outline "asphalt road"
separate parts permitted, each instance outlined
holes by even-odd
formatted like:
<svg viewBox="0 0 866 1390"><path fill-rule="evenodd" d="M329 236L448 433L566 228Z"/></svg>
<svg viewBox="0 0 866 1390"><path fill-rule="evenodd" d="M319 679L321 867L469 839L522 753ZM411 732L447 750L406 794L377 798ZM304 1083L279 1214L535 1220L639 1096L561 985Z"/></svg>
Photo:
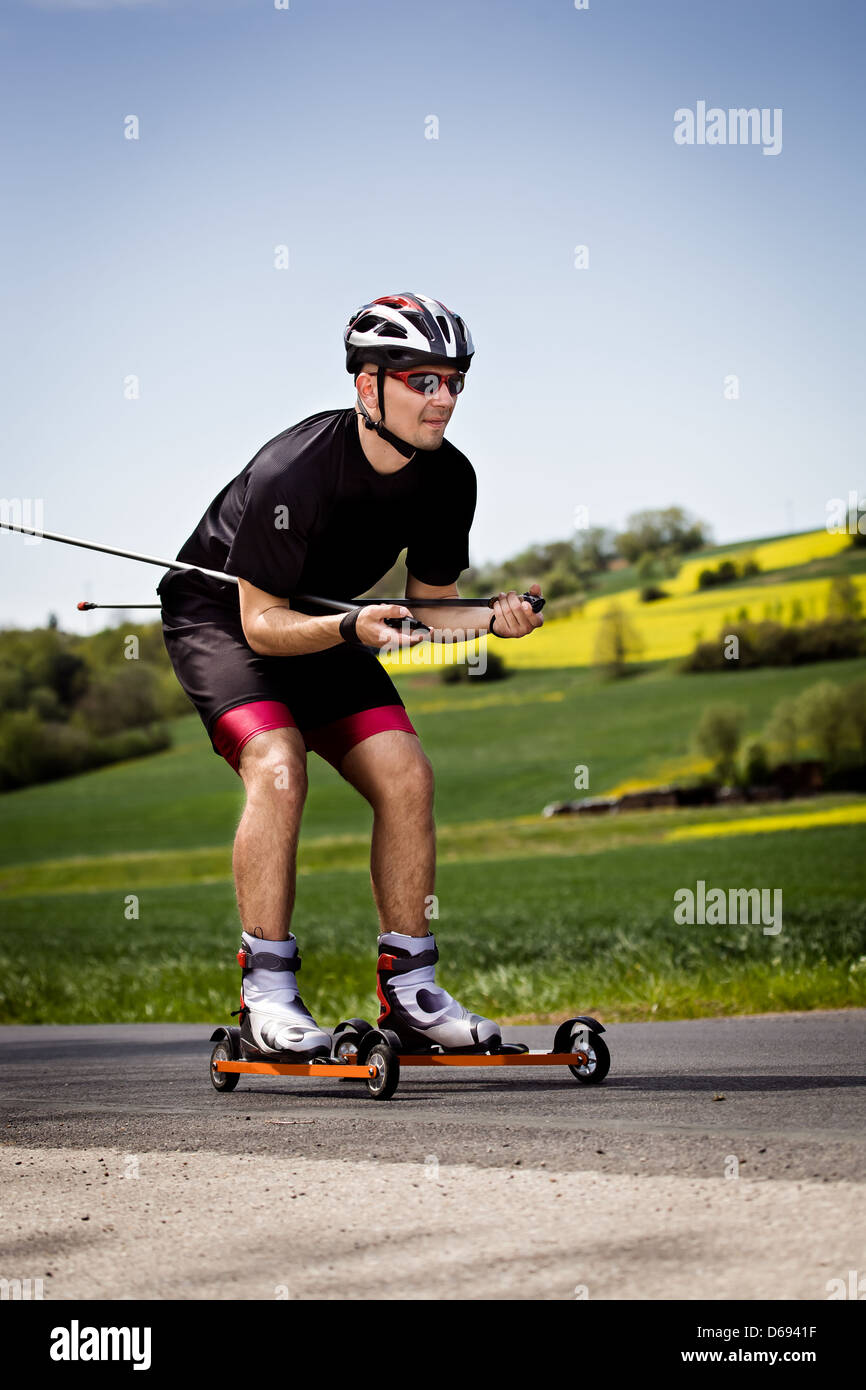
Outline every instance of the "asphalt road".
<svg viewBox="0 0 866 1390"><path fill-rule="evenodd" d="M216 1094L208 1081L208 1025L1 1028L0 1166L4 1192L0 1274L40 1273L60 1297L340 1297L349 1276L376 1297L699 1297L826 1298L825 1281L865 1268L866 1010L646 1024L612 1025L605 1035L613 1057L610 1075L601 1087L582 1086L565 1069L461 1071L404 1069L394 1100L376 1103L361 1083L303 1078L243 1078L233 1094ZM506 1029L506 1038L549 1049L552 1028ZM235 1274L239 1233L244 1248L264 1245L268 1257ZM593 1250L590 1294L573 1293L587 1284L587 1249ZM231 1212L231 1234L214 1218Z"/></svg>
<svg viewBox="0 0 866 1390"><path fill-rule="evenodd" d="M737 1150L750 1166L749 1176L862 1180L866 1131L866 1011L842 1011L610 1026L605 1035L612 1057L611 1072L601 1087L583 1086L565 1069L460 1070L404 1069L397 1093L389 1103L370 1100L362 1083L301 1078L243 1078L233 1094L217 1095L208 1081L209 1025L12 1026L0 1029L3 1066L0 1123L6 1142L63 1147L120 1143L136 1151L182 1148L285 1154L287 1134L274 1120L313 1121L293 1128L290 1151L311 1157L380 1158L415 1163L434 1150L441 1161L496 1166L545 1162L552 1170L717 1175L722 1155ZM549 1049L553 1028L507 1028L503 1038Z"/></svg>

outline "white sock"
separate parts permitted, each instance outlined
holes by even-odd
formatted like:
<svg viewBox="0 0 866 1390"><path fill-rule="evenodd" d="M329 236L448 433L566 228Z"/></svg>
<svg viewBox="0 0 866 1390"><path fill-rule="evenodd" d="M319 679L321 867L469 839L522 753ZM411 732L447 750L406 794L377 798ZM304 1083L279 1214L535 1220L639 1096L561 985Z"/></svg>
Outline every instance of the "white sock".
<svg viewBox="0 0 866 1390"><path fill-rule="evenodd" d="M433 948L434 938L432 933L422 937L415 937L397 932L390 932L379 936L379 945L388 945L399 946L407 950L414 955Z"/></svg>
<svg viewBox="0 0 866 1390"><path fill-rule="evenodd" d="M290 971L274 971L253 967L244 977L243 983L244 1003L250 1008L297 1012L291 1007L299 992L296 974ZM297 954L297 941L293 934L285 941L267 941L242 931L243 942L254 961L257 952L265 952L284 957L291 957Z"/></svg>

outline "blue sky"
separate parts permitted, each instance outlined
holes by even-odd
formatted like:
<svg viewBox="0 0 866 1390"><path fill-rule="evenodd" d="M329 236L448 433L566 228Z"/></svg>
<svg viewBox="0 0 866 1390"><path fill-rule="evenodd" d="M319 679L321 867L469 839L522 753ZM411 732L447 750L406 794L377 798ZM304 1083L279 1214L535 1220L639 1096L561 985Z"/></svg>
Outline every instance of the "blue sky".
<svg viewBox="0 0 866 1390"><path fill-rule="evenodd" d="M852 2L592 0L582 12L570 1L295 0L279 11L271 0L7 0L0 23L2 145L3 447L0 498L41 498L43 527L149 553L174 555L212 498L271 436L310 413L352 403L340 338L347 315L366 298L410 288L441 298L470 322L478 354L447 435L474 461L480 495L469 549L474 564L570 534L578 505L598 524L620 526L634 509L678 503L707 521L720 541L823 525L826 499L865 489L862 276L864 6ZM52 609L69 630L94 630L97 617L77 615L74 600L152 601L158 570L0 532L0 624L39 624ZM782 109L782 151L766 156L759 145L676 145L673 112L698 105ZM289 246L289 269L274 269L274 246ZM140 399L124 399L124 378L138 376ZM124 139L126 116L139 118L139 140ZM575 246L589 247L589 268L575 269ZM739 399L725 399L727 376L738 377ZM438 139L425 139L428 116L438 118Z"/></svg>

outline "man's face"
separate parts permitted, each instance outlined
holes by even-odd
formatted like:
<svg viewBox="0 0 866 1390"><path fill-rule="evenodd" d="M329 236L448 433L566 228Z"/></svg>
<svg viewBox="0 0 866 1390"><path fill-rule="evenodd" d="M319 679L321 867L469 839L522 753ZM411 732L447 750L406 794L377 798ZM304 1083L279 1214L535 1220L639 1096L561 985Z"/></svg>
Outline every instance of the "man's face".
<svg viewBox="0 0 866 1390"><path fill-rule="evenodd" d="M457 398L451 395L444 381L436 385L435 376L430 378L430 390L422 394L410 388L399 378L386 375L384 390L386 427L417 449L436 450L441 446L446 428L455 407ZM376 419L378 401L376 375L383 368L365 363L365 370L371 378L370 396L362 398ZM431 373L452 376L458 373L453 365L431 363Z"/></svg>

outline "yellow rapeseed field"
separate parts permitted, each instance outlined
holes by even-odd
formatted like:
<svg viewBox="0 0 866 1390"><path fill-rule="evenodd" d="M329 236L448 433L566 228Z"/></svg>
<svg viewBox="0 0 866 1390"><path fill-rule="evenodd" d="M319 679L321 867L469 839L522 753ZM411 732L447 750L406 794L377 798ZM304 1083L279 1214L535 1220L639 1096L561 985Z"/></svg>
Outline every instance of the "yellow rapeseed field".
<svg viewBox="0 0 866 1390"><path fill-rule="evenodd" d="M628 660L661 660L685 656L699 640L713 640L726 624L744 616L753 621L770 618L789 624L799 611L805 621L825 617L830 578L779 580L749 585L737 584L696 592L699 571L720 561L704 557L685 561L675 579L661 581L670 598L647 604L641 603L638 588L588 600L582 612L557 619L547 619L541 628L522 640L476 639L475 643L439 647L434 656L432 645L424 642L412 651L411 669L463 660L466 645L477 653L478 640L486 641L512 668L548 668L593 665L598 623L614 602L622 608L640 644L640 650L631 654ZM743 546L720 557L741 562L747 556L754 556L763 571L798 565L831 556L850 543L848 535L832 535L823 530L787 539ZM852 576L866 608L866 574ZM386 667L400 667L399 658L383 657Z"/></svg>
<svg viewBox="0 0 866 1390"><path fill-rule="evenodd" d="M837 807L735 820L706 822L701 824L677 828L668 832L664 838L668 841L675 841L736 835L769 833L793 829L806 829L814 827L860 824L866 822L866 805L856 804L848 806Z"/></svg>

